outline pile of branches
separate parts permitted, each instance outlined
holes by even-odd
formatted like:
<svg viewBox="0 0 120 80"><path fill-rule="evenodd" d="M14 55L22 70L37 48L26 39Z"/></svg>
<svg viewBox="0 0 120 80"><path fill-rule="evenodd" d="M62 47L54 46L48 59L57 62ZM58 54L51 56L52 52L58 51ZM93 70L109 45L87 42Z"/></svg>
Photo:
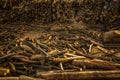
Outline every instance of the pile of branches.
<svg viewBox="0 0 120 80"><path fill-rule="evenodd" d="M42 23L57 22L71 22L78 21L78 23L81 19L84 22L92 24L102 24L112 26L112 25L117 26L119 26L119 18L120 12L119 8L120 4L119 0L101 0L103 1L97 0L18 0L20 1L14 0L1 0L0 3L0 8L1 6L0 13L1 13L0 18L0 22L6 22L4 21L11 22L37 22L37 21Z"/></svg>
<svg viewBox="0 0 120 80"><path fill-rule="evenodd" d="M48 80L52 80L56 79L60 80L64 80L71 79L69 80L80 79L107 79L120 78L120 55L119 46L118 48L114 48L113 44L111 47L113 48L109 48L96 41L89 36L94 36L91 32L83 31L76 29L71 29L69 25L66 29L64 25L64 27L60 26L59 28L55 27L56 28L51 27L50 30L45 33L41 32L33 31L35 32L26 32L24 35L4 44L0 44L0 76L17 76L24 75L28 76L35 77L43 78ZM59 25L55 25L53 26L57 26ZM15 78L11 79L12 80Z"/></svg>

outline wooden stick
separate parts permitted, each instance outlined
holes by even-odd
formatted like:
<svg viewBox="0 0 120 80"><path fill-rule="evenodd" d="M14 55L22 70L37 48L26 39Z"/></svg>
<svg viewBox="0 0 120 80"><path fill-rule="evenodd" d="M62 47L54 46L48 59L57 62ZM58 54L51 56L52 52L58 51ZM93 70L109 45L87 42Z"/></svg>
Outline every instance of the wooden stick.
<svg viewBox="0 0 120 80"><path fill-rule="evenodd" d="M35 78L23 75L19 76L21 77L0 77L0 80L44 80L46 79L39 78Z"/></svg>
<svg viewBox="0 0 120 80"><path fill-rule="evenodd" d="M26 50L24 51L28 51L34 53L36 52L30 47L26 45L20 45L22 49Z"/></svg>
<svg viewBox="0 0 120 80"><path fill-rule="evenodd" d="M22 74L19 78L19 80L44 80L46 79L39 78L35 78L23 75Z"/></svg>
<svg viewBox="0 0 120 80"><path fill-rule="evenodd" d="M93 60L94 57L90 55L87 55L78 50L74 48L71 44L67 43L68 46L72 49L76 51L76 53L80 55L81 56L87 57L88 58L92 58Z"/></svg>
<svg viewBox="0 0 120 80"><path fill-rule="evenodd" d="M40 62L27 59L23 58L15 58L23 62L36 64L36 63L40 63Z"/></svg>
<svg viewBox="0 0 120 80"><path fill-rule="evenodd" d="M104 45L100 43L95 41L96 40L91 39L90 41L94 44L96 44L96 45L104 47Z"/></svg>
<svg viewBox="0 0 120 80"><path fill-rule="evenodd" d="M71 61L75 59L86 59L86 57L82 56L77 56L75 57L62 58L53 58L53 61L56 62L67 62Z"/></svg>
<svg viewBox="0 0 120 80"><path fill-rule="evenodd" d="M20 47L18 46L16 46L14 47L8 51L7 50L7 54L11 53L13 51L18 48Z"/></svg>
<svg viewBox="0 0 120 80"><path fill-rule="evenodd" d="M72 54L67 52L67 53L64 54L64 56L69 57L77 57L79 55Z"/></svg>
<svg viewBox="0 0 120 80"><path fill-rule="evenodd" d="M15 65L11 62L7 63L11 66L10 67L11 72L16 72L16 69Z"/></svg>
<svg viewBox="0 0 120 80"><path fill-rule="evenodd" d="M61 51L57 50L55 50L48 52L48 55L46 56L50 57L54 57L60 55L58 54L62 54L66 52L66 50Z"/></svg>
<svg viewBox="0 0 120 80"><path fill-rule="evenodd" d="M83 47L82 50L83 50L85 54L89 54L88 53Z"/></svg>
<svg viewBox="0 0 120 80"><path fill-rule="evenodd" d="M99 46L97 46L97 48L107 54L114 53L112 52L111 51Z"/></svg>
<svg viewBox="0 0 120 80"><path fill-rule="evenodd" d="M86 54L88 55L82 53L82 52L76 49L70 44L68 42L68 46L72 49L75 50L78 55L83 56L90 59L100 59L105 60L109 60L109 58L101 57L93 57L95 56L88 54L90 55Z"/></svg>
<svg viewBox="0 0 120 80"><path fill-rule="evenodd" d="M17 54L21 54L25 52L20 52L18 53L11 53L0 57L0 60L4 59Z"/></svg>
<svg viewBox="0 0 120 80"><path fill-rule="evenodd" d="M96 80L101 79L119 79L120 77L120 70L112 70L110 71L84 71L78 72L66 71L68 72L55 71L41 72L37 72L37 75L36 76L41 78L41 77L48 80L82 80L80 79L84 80L88 79L86 80L91 79L89 80L94 79Z"/></svg>
<svg viewBox="0 0 120 80"><path fill-rule="evenodd" d="M43 55L39 54L34 54L36 55L33 55L29 58L32 60L44 60L45 59Z"/></svg>
<svg viewBox="0 0 120 80"><path fill-rule="evenodd" d="M19 77L0 77L0 80L19 80Z"/></svg>
<svg viewBox="0 0 120 80"><path fill-rule="evenodd" d="M36 42L39 46L48 50L50 48L48 46L42 43L36 39L35 40Z"/></svg>
<svg viewBox="0 0 120 80"><path fill-rule="evenodd" d="M63 65L60 61L60 65L61 71L64 71Z"/></svg>
<svg viewBox="0 0 120 80"><path fill-rule="evenodd" d="M101 70L105 69L108 70L112 70L116 69L116 67L114 63L108 61L98 60L74 60L72 63L73 65L82 67L85 66L87 67L85 68L92 69L90 68L95 69L103 69Z"/></svg>
<svg viewBox="0 0 120 80"><path fill-rule="evenodd" d="M41 53L46 56L47 55L47 51L46 53L42 48L38 47L35 46L35 45L28 41L24 41L23 43L28 46L32 48L35 52Z"/></svg>
<svg viewBox="0 0 120 80"><path fill-rule="evenodd" d="M29 57L21 55L14 55L16 56L12 56L11 58L22 61L22 62L31 63L35 63L33 64L40 63L39 61L30 60Z"/></svg>
<svg viewBox="0 0 120 80"><path fill-rule="evenodd" d="M89 53L93 52L92 51L93 44L91 44L89 48Z"/></svg>
<svg viewBox="0 0 120 80"><path fill-rule="evenodd" d="M49 57L54 56L59 55L57 54L61 52L58 50L53 50L49 52L48 51L48 56L51 56Z"/></svg>

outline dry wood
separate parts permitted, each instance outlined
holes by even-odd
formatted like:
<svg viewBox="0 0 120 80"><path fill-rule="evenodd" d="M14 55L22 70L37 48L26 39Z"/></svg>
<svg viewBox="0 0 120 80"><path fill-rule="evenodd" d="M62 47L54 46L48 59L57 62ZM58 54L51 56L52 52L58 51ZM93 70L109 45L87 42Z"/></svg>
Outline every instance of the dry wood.
<svg viewBox="0 0 120 80"><path fill-rule="evenodd" d="M21 55L16 55L14 56L10 57L12 58L23 62L30 63L40 63L38 61L30 60L29 57Z"/></svg>
<svg viewBox="0 0 120 80"><path fill-rule="evenodd" d="M73 60L75 59L72 59L68 58L70 59L62 58L53 58L52 60L55 62L69 62Z"/></svg>
<svg viewBox="0 0 120 80"><path fill-rule="evenodd" d="M45 80L41 78L35 78L23 75L22 74L19 78L19 80Z"/></svg>
<svg viewBox="0 0 120 80"><path fill-rule="evenodd" d="M19 77L0 77L0 80L19 80Z"/></svg>
<svg viewBox="0 0 120 80"><path fill-rule="evenodd" d="M93 44L91 44L89 48L89 53L92 52L92 48Z"/></svg>
<svg viewBox="0 0 120 80"><path fill-rule="evenodd" d="M71 61L75 59L86 59L86 57L82 56L77 56L75 57L62 58L53 58L53 61L56 62L67 62Z"/></svg>
<svg viewBox="0 0 120 80"><path fill-rule="evenodd" d="M89 68L92 69L101 69L112 70L117 69L115 64L112 62L100 60L74 60L72 63L73 65L81 67L85 66L85 67L89 69Z"/></svg>
<svg viewBox="0 0 120 80"><path fill-rule="evenodd" d="M75 72L65 71L63 72L59 71L55 71L41 72L37 72L37 77L40 77L41 79L41 77L48 80L84 80L88 79L86 80L91 79L98 79L96 80L101 79L119 79L120 77L120 71L118 70L112 70L110 71L87 71Z"/></svg>
<svg viewBox="0 0 120 80"><path fill-rule="evenodd" d="M89 54L88 53L83 47L82 50L83 50L85 54Z"/></svg>
<svg viewBox="0 0 120 80"><path fill-rule="evenodd" d="M9 71L11 70L0 67L0 76L5 76L9 73L11 72Z"/></svg>
<svg viewBox="0 0 120 80"><path fill-rule="evenodd" d="M72 54L67 52L67 53L64 54L65 57L77 57L79 55Z"/></svg>
<svg viewBox="0 0 120 80"><path fill-rule="evenodd" d="M36 39L35 38L36 43L41 47L48 50L50 48L48 46L42 43Z"/></svg>
<svg viewBox="0 0 120 80"><path fill-rule="evenodd" d="M57 50L53 50L49 52L48 52L47 56L50 57L54 57L60 55L58 54L63 54L67 51L65 50L61 51Z"/></svg>
<svg viewBox="0 0 120 80"><path fill-rule="evenodd" d="M75 50L78 55L83 56L87 58L93 58L91 59L95 58L91 55L87 55L78 50L74 48L71 44L67 43L67 44L71 49Z"/></svg>
<svg viewBox="0 0 120 80"><path fill-rule="evenodd" d="M10 62L9 63L10 66L11 70L10 68L11 72L16 72L16 69L14 64Z"/></svg>
<svg viewBox="0 0 120 80"><path fill-rule="evenodd" d="M82 53L82 52L76 49L70 44L67 45L72 49L75 50L78 55L83 56L87 58L94 59L98 59L110 61L111 58L103 57L97 56L99 57L94 57L93 55L87 54L87 55Z"/></svg>
<svg viewBox="0 0 120 80"><path fill-rule="evenodd" d="M43 60L44 58L44 56L39 54L35 54L37 55L33 55L29 58L32 60Z"/></svg>
<svg viewBox="0 0 120 80"><path fill-rule="evenodd" d="M21 45L21 49L22 48L26 51L28 51L32 53L36 53L35 52L33 49L26 45Z"/></svg>
<svg viewBox="0 0 120 80"><path fill-rule="evenodd" d="M120 30L114 30L115 33L119 35L120 38Z"/></svg>
<svg viewBox="0 0 120 80"><path fill-rule="evenodd" d="M58 50L53 50L49 52L48 55L49 56L55 56L59 54L61 52Z"/></svg>
<svg viewBox="0 0 120 80"><path fill-rule="evenodd" d="M28 41L25 41L22 43L32 48L35 52L40 53L41 53L46 56L47 55L47 51L46 53L42 48L35 46L36 45Z"/></svg>
<svg viewBox="0 0 120 80"><path fill-rule="evenodd" d="M21 77L0 77L0 80L44 80L46 79L39 78L35 78L23 75L19 76Z"/></svg>
<svg viewBox="0 0 120 80"><path fill-rule="evenodd" d="M98 45L99 46L103 46L101 47L105 46L103 44L92 39L90 41L94 44Z"/></svg>
<svg viewBox="0 0 120 80"><path fill-rule="evenodd" d="M105 42L111 42L112 43L113 42L117 43L115 42L120 42L120 31L118 30L113 30L115 31L111 31L104 33L104 39L103 37L104 41Z"/></svg>
<svg viewBox="0 0 120 80"><path fill-rule="evenodd" d="M62 63L60 63L61 72L62 71L64 71L64 68Z"/></svg>
<svg viewBox="0 0 120 80"><path fill-rule="evenodd" d="M15 58L23 62L30 63L35 63L33 64L39 63L40 63L40 62L27 59L23 58Z"/></svg>
<svg viewBox="0 0 120 80"><path fill-rule="evenodd" d="M23 54L25 52L20 52L16 53L13 53L7 54L3 56L0 57L0 60L4 59L17 54Z"/></svg>
<svg viewBox="0 0 120 80"><path fill-rule="evenodd" d="M109 54L112 53L108 50L102 47L98 46L96 47L105 53Z"/></svg>

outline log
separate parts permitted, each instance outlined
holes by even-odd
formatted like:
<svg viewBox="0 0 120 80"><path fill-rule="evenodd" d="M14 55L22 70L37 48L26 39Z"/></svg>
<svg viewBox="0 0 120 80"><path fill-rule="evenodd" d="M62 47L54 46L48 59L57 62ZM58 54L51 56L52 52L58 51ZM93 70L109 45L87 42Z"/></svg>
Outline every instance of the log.
<svg viewBox="0 0 120 80"><path fill-rule="evenodd" d="M19 80L19 77L0 77L0 80Z"/></svg>
<svg viewBox="0 0 120 80"><path fill-rule="evenodd" d="M0 77L0 80L43 80L45 79L39 78L35 78L22 75L19 77Z"/></svg>
<svg viewBox="0 0 120 80"><path fill-rule="evenodd" d="M91 69L95 69L108 70L112 70L116 69L116 67L114 63L112 62L100 60L74 60L72 63L73 65L81 67L85 66L86 68Z"/></svg>
<svg viewBox="0 0 120 80"><path fill-rule="evenodd" d="M46 53L42 48L38 47L34 44L28 41L23 41L23 45L24 44L28 46L33 49L36 53L42 53L45 57L47 55L47 51Z"/></svg>
<svg viewBox="0 0 120 80"><path fill-rule="evenodd" d="M89 80L93 79L97 80L96 79L98 80L99 78L100 80L103 79L101 80L106 79L119 79L120 77L120 70L113 70L109 71L85 71L77 72L67 71L63 72L59 71L55 71L41 72L37 72L37 75L36 76L41 78L41 77L48 80L83 80L88 79L86 80L91 79Z"/></svg>
<svg viewBox="0 0 120 80"><path fill-rule="evenodd" d="M19 80L45 80L41 78L35 78L23 75L22 74L19 78Z"/></svg>
<svg viewBox="0 0 120 80"><path fill-rule="evenodd" d="M118 30L113 30L115 31L111 31L104 33L104 38L103 36L104 42L108 42L111 43L109 42L113 43L111 42L118 43L120 42L120 31Z"/></svg>

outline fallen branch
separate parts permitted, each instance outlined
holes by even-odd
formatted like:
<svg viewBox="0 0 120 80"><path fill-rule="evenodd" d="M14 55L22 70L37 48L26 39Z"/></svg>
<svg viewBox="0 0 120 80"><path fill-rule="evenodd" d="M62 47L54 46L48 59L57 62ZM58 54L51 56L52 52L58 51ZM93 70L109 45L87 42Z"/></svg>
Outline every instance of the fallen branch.
<svg viewBox="0 0 120 80"><path fill-rule="evenodd" d="M0 80L19 80L19 77L0 77Z"/></svg>
<svg viewBox="0 0 120 80"><path fill-rule="evenodd" d="M44 80L46 79L39 78L35 78L27 76L22 75L19 77L0 77L0 80Z"/></svg>
<svg viewBox="0 0 120 80"><path fill-rule="evenodd" d="M5 59L9 57L17 54L21 54L25 52L20 52L18 53L11 53L0 57L0 60Z"/></svg>
<svg viewBox="0 0 120 80"><path fill-rule="evenodd" d="M113 52L102 47L98 46L97 47L97 48L107 54L113 53Z"/></svg>
<svg viewBox="0 0 120 80"><path fill-rule="evenodd" d="M38 61L30 60L29 57L28 57L21 55L17 55L10 57L12 58L23 62L30 63L35 63L33 64L37 63L41 63Z"/></svg>
<svg viewBox="0 0 120 80"><path fill-rule="evenodd" d="M41 47L48 50L50 48L48 46L42 43L36 39L35 38L36 43Z"/></svg>
<svg viewBox="0 0 120 80"><path fill-rule="evenodd" d="M28 51L32 53L35 53L35 51L30 47L26 45L21 45L21 48L25 50L26 51Z"/></svg>
<svg viewBox="0 0 120 80"><path fill-rule="evenodd" d="M85 59L87 57L81 56L77 56L75 57L62 58L53 58L52 60L55 62L67 62L71 61L75 59Z"/></svg>
<svg viewBox="0 0 120 80"><path fill-rule="evenodd" d="M91 69L99 69L112 70L116 69L116 67L114 63L108 61L98 60L74 60L72 63L73 65L81 67L85 66L86 68Z"/></svg>
<svg viewBox="0 0 120 80"><path fill-rule="evenodd" d="M91 39L90 41L94 44L96 44L96 45L104 47L104 45L100 43L95 41L96 40Z"/></svg>
<svg viewBox="0 0 120 80"><path fill-rule="evenodd" d="M88 79L86 80L91 79L98 79L96 80L101 79L119 79L120 77L120 70L114 70L110 71L86 71L76 72L66 71L68 72L55 71L41 72L37 72L37 75L35 76L49 80L81 80L82 79L83 80Z"/></svg>
<svg viewBox="0 0 120 80"><path fill-rule="evenodd" d="M35 78L23 75L22 74L19 78L19 80L44 80L46 79L39 78Z"/></svg>
<svg viewBox="0 0 120 80"><path fill-rule="evenodd" d="M48 55L47 53L48 57L54 57L60 55L58 54L63 54L67 51L65 50L61 51L57 50L55 50L48 52Z"/></svg>
<svg viewBox="0 0 120 80"><path fill-rule="evenodd" d="M40 53L41 53L46 56L47 55L47 51L46 53L42 48L38 47L35 46L35 45L28 41L25 41L22 43L32 48L35 52Z"/></svg>
<svg viewBox="0 0 120 80"><path fill-rule="evenodd" d="M67 43L67 44L71 49L75 50L78 55L83 56L88 58L92 58L93 60L94 57L90 55L87 55L78 50L74 48L71 44Z"/></svg>

